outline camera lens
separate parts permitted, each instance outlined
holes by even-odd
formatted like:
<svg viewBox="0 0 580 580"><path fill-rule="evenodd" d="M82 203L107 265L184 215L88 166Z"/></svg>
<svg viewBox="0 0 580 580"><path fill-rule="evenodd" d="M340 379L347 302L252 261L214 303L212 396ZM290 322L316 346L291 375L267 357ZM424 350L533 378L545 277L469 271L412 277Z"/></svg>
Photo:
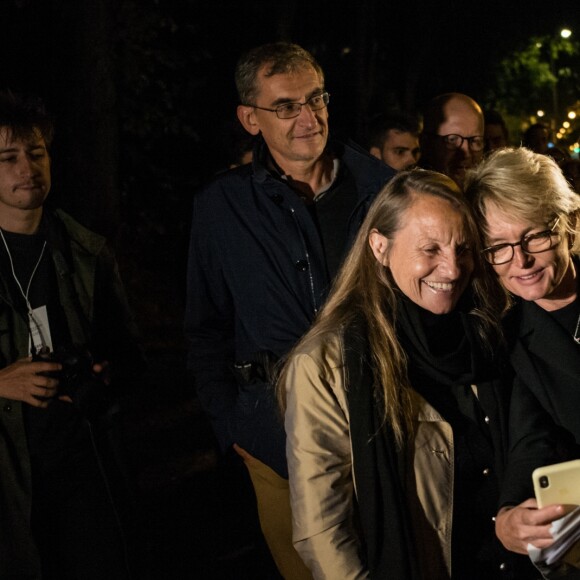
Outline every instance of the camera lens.
<svg viewBox="0 0 580 580"><path fill-rule="evenodd" d="M549 485L549 478L546 476L541 476L539 480L540 487L543 488L547 488Z"/></svg>

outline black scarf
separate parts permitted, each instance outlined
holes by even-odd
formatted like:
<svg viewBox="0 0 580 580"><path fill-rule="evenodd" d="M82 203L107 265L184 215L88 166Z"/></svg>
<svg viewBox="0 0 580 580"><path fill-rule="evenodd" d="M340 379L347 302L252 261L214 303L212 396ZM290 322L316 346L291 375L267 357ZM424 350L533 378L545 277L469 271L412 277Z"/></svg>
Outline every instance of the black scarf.
<svg viewBox="0 0 580 580"><path fill-rule="evenodd" d="M404 296L400 296L397 303L397 317L396 324L398 337L411 362L409 366L409 378L414 386L425 380L447 386L473 383L491 378L489 361L483 350L476 328L477 318L469 312L472 303L468 294L460 302L452 313L436 315L420 307Z"/></svg>
<svg viewBox="0 0 580 580"><path fill-rule="evenodd" d="M348 386L347 392L350 414L350 424L354 458L353 467L357 490L360 522L365 545L366 562L372 578L391 578L395 580L413 580L421 577L413 535L413 527L407 504L407 493L405 488L407 460L405 451L396 448L392 431L388 425L384 425L380 413L382 402L377 401L366 333L366 325L360 321L345 330L345 351ZM469 297L450 315L436 316L428 313L406 299L399 299L397 311L397 331L402 345L409 357L409 376L412 386L443 415L454 423L454 431L467 416L479 422L484 417L471 390L470 384L486 385L478 394L487 414L491 414L498 427L494 434L494 448L503 447L505 434L499 425L504 424L503 405L499 404L497 389L501 389L500 381L491 380L496 366L489 364L477 335L475 317L469 314L470 302ZM504 456L500 451L495 458L500 463Z"/></svg>
<svg viewBox="0 0 580 580"><path fill-rule="evenodd" d="M388 578L392 580L416 580L420 578L411 521L405 499L405 456L395 448L393 432L388 425L384 425L378 413L373 386L373 372L368 356L369 352L367 339L366 325L362 320L347 327L344 334L346 375L348 382L347 394L350 413L350 428L353 451L353 468L357 491L358 509L364 553L360 556L366 564L372 578Z"/></svg>

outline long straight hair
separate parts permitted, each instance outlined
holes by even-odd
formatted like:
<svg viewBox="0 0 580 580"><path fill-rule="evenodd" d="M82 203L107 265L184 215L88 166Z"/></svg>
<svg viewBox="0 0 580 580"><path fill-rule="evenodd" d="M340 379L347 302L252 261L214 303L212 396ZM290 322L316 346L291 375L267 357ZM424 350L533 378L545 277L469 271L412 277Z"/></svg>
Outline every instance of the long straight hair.
<svg viewBox="0 0 580 580"><path fill-rule="evenodd" d="M397 174L378 194L340 271L326 303L311 328L288 356L288 361L304 342L332 333L336 333L356 319L365 321L377 401L382 401L382 416L392 429L398 445L403 445L406 433L411 432L413 414L411 390L407 372L407 356L398 340L395 327L396 317L397 289L387 268L377 261L369 244L370 233L375 229L392 241L402 226L406 214L417 198L427 196L437 197L448 202L451 210L460 213L465 224L467 240L473 252L475 266L472 283L475 306L472 312L480 319L479 330L484 344L491 344L492 336L499 327L483 297L495 287L481 276L482 271L479 258L479 245L476 227L469 208L456 184L444 174L420 169ZM278 397L282 410L285 407L284 365L278 385Z"/></svg>

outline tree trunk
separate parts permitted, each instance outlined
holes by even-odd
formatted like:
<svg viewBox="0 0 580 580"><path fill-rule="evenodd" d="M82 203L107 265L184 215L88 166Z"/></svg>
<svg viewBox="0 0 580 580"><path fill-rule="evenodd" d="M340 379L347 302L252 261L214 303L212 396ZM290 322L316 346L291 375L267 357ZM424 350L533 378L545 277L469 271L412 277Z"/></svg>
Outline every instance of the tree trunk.
<svg viewBox="0 0 580 580"><path fill-rule="evenodd" d="M120 224L118 164L118 128L114 58L113 0L52 0L54 32L60 40L52 68L53 82L58 83L54 90L61 98L55 103L59 110L56 131L62 157L54 160L58 170L54 184L60 195L60 205L89 227L109 237L115 235Z"/></svg>

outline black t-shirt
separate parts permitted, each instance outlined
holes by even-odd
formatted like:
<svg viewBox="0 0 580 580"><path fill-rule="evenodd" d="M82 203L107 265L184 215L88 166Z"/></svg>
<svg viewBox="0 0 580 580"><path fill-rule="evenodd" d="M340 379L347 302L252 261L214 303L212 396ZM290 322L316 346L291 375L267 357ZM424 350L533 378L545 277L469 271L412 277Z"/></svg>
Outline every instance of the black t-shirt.
<svg viewBox="0 0 580 580"><path fill-rule="evenodd" d="M6 232L2 232L10 252L15 274L22 290L28 297L30 304L33 309L46 305L53 346L68 344L70 340L65 315L59 300L56 276L48 248L44 247L45 238L42 234L28 235ZM15 306L25 315L27 311L26 302L10 270L2 272L13 286L13 296L17 297ZM5 253L7 249L2 244Z"/></svg>
<svg viewBox="0 0 580 580"><path fill-rule="evenodd" d="M12 295L15 299L14 306L23 317L28 318L26 300L22 293L28 296L28 301L33 309L46 305L52 344L54 348L70 344L70 336L65 314L60 302L55 269L43 234L26 235L2 231L12 259L11 263L4 243L0 244L0 253L2 257L2 273L7 282L12 288ZM27 404L23 404L23 413L33 467L38 460L47 466L51 465L56 466L72 452L86 449L85 436L80 434L84 431L81 417L71 403L59 401L55 398L51 400L47 408L38 408ZM12 265L22 291L20 290L12 272Z"/></svg>
<svg viewBox="0 0 580 580"><path fill-rule="evenodd" d="M348 240L348 226L350 217L356 206L358 198L355 181L344 165L341 165L335 181L328 190L316 198L310 208L321 238L326 260L327 269L330 279L334 279L344 259Z"/></svg>

